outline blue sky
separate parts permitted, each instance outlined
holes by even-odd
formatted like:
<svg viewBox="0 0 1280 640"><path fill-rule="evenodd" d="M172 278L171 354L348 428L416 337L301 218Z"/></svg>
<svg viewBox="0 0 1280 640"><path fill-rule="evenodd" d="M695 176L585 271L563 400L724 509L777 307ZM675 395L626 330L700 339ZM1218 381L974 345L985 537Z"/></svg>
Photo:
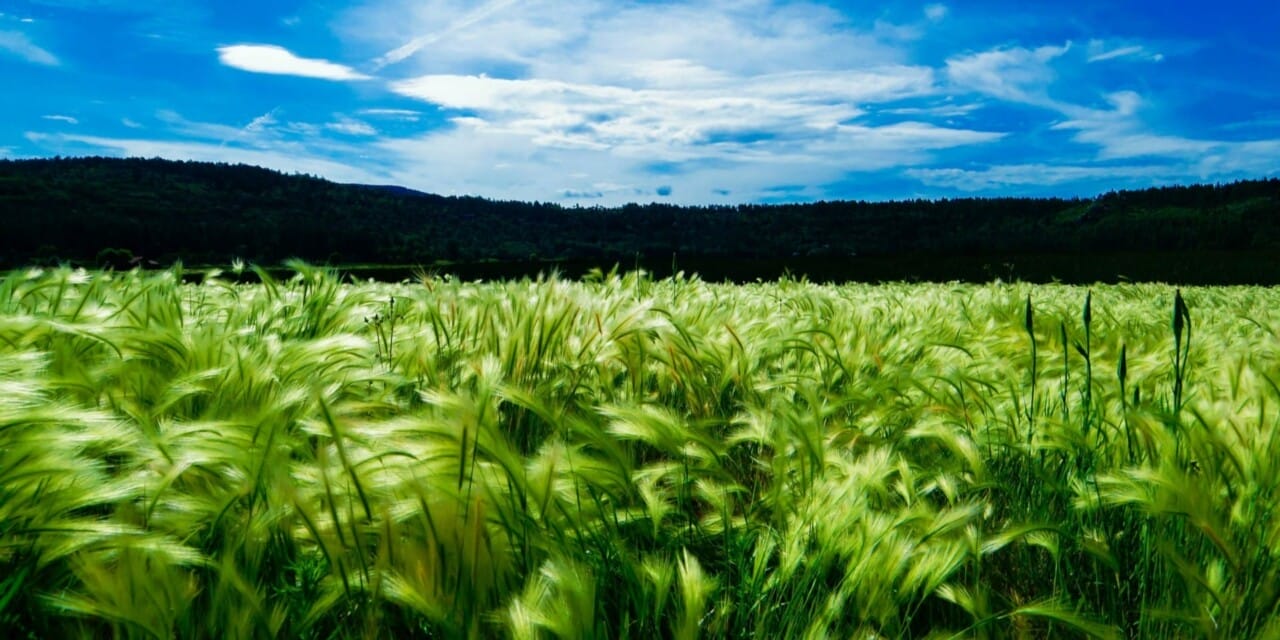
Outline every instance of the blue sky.
<svg viewBox="0 0 1280 640"><path fill-rule="evenodd" d="M885 2L502 0L459 2L448 0L256 0L6 0L0 4L1 157L119 155L249 163L348 182L400 184L430 192L590 205L658 201L688 204L1015 195L1088 196L1114 189L1280 175L1280 2Z"/></svg>

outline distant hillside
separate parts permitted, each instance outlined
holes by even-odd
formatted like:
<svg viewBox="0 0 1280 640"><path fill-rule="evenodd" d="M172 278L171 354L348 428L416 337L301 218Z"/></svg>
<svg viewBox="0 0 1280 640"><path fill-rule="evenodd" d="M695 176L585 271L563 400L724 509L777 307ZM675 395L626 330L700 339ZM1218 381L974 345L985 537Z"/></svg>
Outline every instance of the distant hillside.
<svg viewBox="0 0 1280 640"><path fill-rule="evenodd" d="M236 258L270 264L292 257L331 263L428 264L446 261L598 260L601 264L628 263L638 255L651 258L773 260L902 255L1099 254L1118 251L1239 251L1280 249L1280 179L1107 193L1096 199L960 199L936 201L850 202L722 207L682 207L658 204L602 208L567 208L555 204L494 201L471 197L444 197L392 186L348 185L247 166L147 159L61 158L0 162L0 267L52 261L123 264L138 257L165 263L179 258L189 264L225 264Z"/></svg>

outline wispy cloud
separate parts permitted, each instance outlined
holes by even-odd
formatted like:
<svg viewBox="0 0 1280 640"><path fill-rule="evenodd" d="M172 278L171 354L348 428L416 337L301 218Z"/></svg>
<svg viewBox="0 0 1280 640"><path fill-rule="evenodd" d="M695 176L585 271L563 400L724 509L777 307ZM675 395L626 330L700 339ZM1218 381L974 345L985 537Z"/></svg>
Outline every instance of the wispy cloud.
<svg viewBox="0 0 1280 640"><path fill-rule="evenodd" d="M1136 92L1126 91L1112 94L1107 97L1112 109L1108 110L1088 109L1080 107L1063 108L1063 112L1074 118L1052 125L1055 130L1074 131L1073 140L1079 143L1096 146L1099 160L1111 160L1150 156L1156 156L1186 159L1208 152L1221 143L1204 140L1197 140L1179 136L1159 134L1149 131L1139 116L1143 101Z"/></svg>
<svg viewBox="0 0 1280 640"><path fill-rule="evenodd" d="M1131 45L1115 46L1104 41L1095 39L1090 41L1087 47L1088 55L1087 62L1093 63L1122 58L1129 58L1152 62L1161 62L1164 58L1164 54L1151 52L1144 45Z"/></svg>
<svg viewBox="0 0 1280 640"><path fill-rule="evenodd" d="M145 127L141 124L131 119L126 117L121 119L121 124L126 127L132 129L140 129Z"/></svg>
<svg viewBox="0 0 1280 640"><path fill-rule="evenodd" d="M254 118L244 127L243 131L247 133L256 133L264 130L272 125L277 124L276 114L279 109L274 109L270 111Z"/></svg>
<svg viewBox="0 0 1280 640"><path fill-rule="evenodd" d="M222 64L245 71L268 74L288 75L338 81L366 80L371 78L347 66L320 59L312 59L299 57L283 47L273 45L251 44L221 46L217 50Z"/></svg>
<svg viewBox="0 0 1280 640"><path fill-rule="evenodd" d="M1091 55L1088 59L1090 63L1103 61L1121 57L1136 55L1143 51L1142 47L1136 46L1130 46Z"/></svg>
<svg viewBox="0 0 1280 640"><path fill-rule="evenodd" d="M924 12L927 19L932 22L939 22L946 18L949 12L948 6L938 3L925 5Z"/></svg>
<svg viewBox="0 0 1280 640"><path fill-rule="evenodd" d="M27 37L24 33L16 31L0 31L0 51L14 55L31 63L49 66L57 66L61 63L56 56L48 51L38 46Z"/></svg>
<svg viewBox="0 0 1280 640"><path fill-rule="evenodd" d="M1008 191L1010 187L1044 187L1099 180L1152 179L1171 179L1178 174L1174 168L1160 165L1136 166L1086 166L1034 163L1024 164L997 165L979 169L941 168L912 168L904 172L907 176L917 179L926 185L970 192L997 192Z"/></svg>
<svg viewBox="0 0 1280 640"><path fill-rule="evenodd" d="M983 105L977 102L959 103L945 101L940 104L906 107L897 107L881 109L884 113L898 115L923 116L938 118L955 118L968 116L981 109Z"/></svg>
<svg viewBox="0 0 1280 640"><path fill-rule="evenodd" d="M79 124L79 120L73 117L59 114L52 114L48 115L43 115L42 119L60 122L73 125Z"/></svg>
<svg viewBox="0 0 1280 640"><path fill-rule="evenodd" d="M326 129L342 134L350 136L375 136L379 133L374 127L367 123L350 117L342 116L335 121L325 124Z"/></svg>
<svg viewBox="0 0 1280 640"><path fill-rule="evenodd" d="M169 134L191 139L214 141L221 143L238 139L244 136L244 128L217 123L201 122L189 120L177 112L163 108L155 113L155 118L161 123L166 126Z"/></svg>
<svg viewBox="0 0 1280 640"><path fill-rule="evenodd" d="M762 0L723 2L606 3L595 0L491 0L480 5L460 0L384 0L360 5L338 22L339 33L350 41L388 52L378 58L385 63L394 51L429 51L429 55L394 56L414 73L424 74L493 72L495 67L506 68L511 75L596 83L627 72L629 65L656 60L686 60L731 73L762 73L900 63L904 52L877 39L872 28L856 30L841 11L805 1L782 3Z"/></svg>
<svg viewBox="0 0 1280 640"><path fill-rule="evenodd" d="M951 59L947 63L949 77L960 87L1007 101L1048 109L1066 118L1050 126L1051 130L1074 132L1071 138L1074 142L1096 147L1098 160L1105 161L1145 157L1185 162L1214 150L1235 146L1231 143L1191 138L1152 131L1142 118L1145 100L1135 91L1115 91L1104 96L1109 108L1090 107L1051 97L1048 90L1057 76L1051 63L1071 49L1069 43L1061 47L1043 47L1033 50L1019 48L995 50Z"/></svg>
<svg viewBox="0 0 1280 640"><path fill-rule="evenodd" d="M999 99L1031 104L1050 104L1046 89L1055 79L1057 75L1048 62L1065 54L1071 47L1069 42L1061 46L1044 46L1033 49L1018 47L1004 48L953 57L946 61L946 73L952 83L962 89L976 91Z"/></svg>
<svg viewBox="0 0 1280 640"><path fill-rule="evenodd" d="M1072 63L1063 57L1072 48L1068 45L1034 49L1006 48L951 58L947 63L948 77L958 89L976 92L1009 103L1047 110L1059 119L1046 125L1048 130L1069 133L1071 142L1094 150L1094 165L1037 163L997 165L985 169L913 168L904 173L932 186L940 186L966 190L998 190L1001 186L1052 185L1075 181L1172 180L1179 178L1204 180L1276 174L1280 168L1280 140L1219 140L1169 133L1154 126L1145 118L1151 106L1136 90L1121 90L1102 94L1106 107L1091 106L1051 95L1058 75L1054 65ZM1152 61L1160 59L1139 44L1110 49L1102 41L1094 40L1087 46L1088 56L1077 56L1075 65L1124 57L1143 57ZM1137 160L1148 164L1132 166L1114 164Z"/></svg>
<svg viewBox="0 0 1280 640"><path fill-rule="evenodd" d="M378 70L390 65L403 61L428 46L466 29L515 4L517 0L490 0L455 20L442 29L419 36L377 58L374 62L374 69Z"/></svg>
<svg viewBox="0 0 1280 640"><path fill-rule="evenodd" d="M888 101L932 91L932 76L928 69L901 68L867 72L778 74L738 79L715 79L692 87L638 89L613 85L573 83L542 79L512 80L473 76L425 76L392 84L393 91L447 108L477 114L470 122L475 126L526 135L541 145L617 150L622 152L654 154L654 160L703 155L722 155L733 150L745 151L758 146L739 138L782 140L816 139L838 134L840 125L850 122L863 113L856 103Z"/></svg>
<svg viewBox="0 0 1280 640"><path fill-rule="evenodd" d="M300 157L320 156L325 157L334 156L360 157L366 154L363 148L345 139L326 137L325 131L341 133L345 136L377 136L376 129L354 118L339 116L335 122L320 124L289 119L283 108L277 107L252 118L246 124L238 126L212 122L193 121L173 111L159 110L154 117L163 125L155 136L175 136L184 140L225 147L234 147L286 156L294 153Z"/></svg>
<svg viewBox="0 0 1280 640"><path fill-rule="evenodd" d="M421 117L421 112L407 109L379 108L365 108L358 111L362 115L380 118L384 118L412 122L417 122Z"/></svg>
<svg viewBox="0 0 1280 640"><path fill-rule="evenodd" d="M91 153L135 157L159 157L200 161L250 164L290 172L301 172L325 176L336 181L368 183L386 182L386 175L338 160L327 158L314 153L301 153L280 149L251 149L238 146L185 141L178 141L27 132L26 136L29 140L64 153L77 154Z"/></svg>

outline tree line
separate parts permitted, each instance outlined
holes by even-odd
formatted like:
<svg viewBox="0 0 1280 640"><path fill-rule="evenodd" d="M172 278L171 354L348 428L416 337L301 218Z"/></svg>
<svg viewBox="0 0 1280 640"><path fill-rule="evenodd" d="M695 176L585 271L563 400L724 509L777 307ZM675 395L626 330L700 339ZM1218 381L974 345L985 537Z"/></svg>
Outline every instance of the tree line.
<svg viewBox="0 0 1280 640"><path fill-rule="evenodd" d="M1093 198L971 198L880 202L832 201L780 205L680 206L659 203L605 208L432 195L397 187L346 184L243 165L162 160L88 157L0 161L0 266L58 262L117 267L140 263L227 264L236 259L271 265L290 258L333 264L431 264L490 261L594 261L626 264L640 255L655 258L774 260L918 255L1087 254L1156 251L1267 251L1280 249L1280 179L1269 179L1112 192Z"/></svg>

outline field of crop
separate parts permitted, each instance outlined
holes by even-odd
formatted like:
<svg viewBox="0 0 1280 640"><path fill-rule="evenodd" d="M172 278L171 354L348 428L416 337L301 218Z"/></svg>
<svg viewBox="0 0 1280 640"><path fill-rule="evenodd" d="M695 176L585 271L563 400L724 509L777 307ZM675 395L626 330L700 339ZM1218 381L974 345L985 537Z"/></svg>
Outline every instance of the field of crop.
<svg viewBox="0 0 1280 640"><path fill-rule="evenodd" d="M209 274L201 284L182 284L181 273L14 272L0 281L0 628L8 638L698 638L1280 638L1280 292L1257 288L1173 289L1165 286L821 285L795 280L740 286L632 275L477 284L430 277L399 284L349 283L300 263L292 279L245 286Z"/></svg>

